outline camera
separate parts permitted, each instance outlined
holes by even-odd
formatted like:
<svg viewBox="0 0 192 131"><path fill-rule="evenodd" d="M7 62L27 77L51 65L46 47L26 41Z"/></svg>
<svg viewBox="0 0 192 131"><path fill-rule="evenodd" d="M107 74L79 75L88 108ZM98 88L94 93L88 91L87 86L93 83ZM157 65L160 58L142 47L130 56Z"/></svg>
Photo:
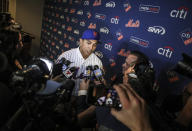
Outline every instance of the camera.
<svg viewBox="0 0 192 131"><path fill-rule="evenodd" d="M52 74L54 63L46 58L40 57L33 59L32 63L23 69L13 73L12 81L11 81L13 89L20 98L22 102L20 106L6 123L4 127L6 131L13 130L46 130L50 131L55 129L57 125L63 122L63 125L67 127L70 122L74 122L71 117L68 116L72 114L68 108L71 108L70 103L71 95L75 84L73 80L67 79L59 83L55 81L49 79ZM48 128L44 125L45 123L52 127ZM76 117L73 113L73 118Z"/></svg>
<svg viewBox="0 0 192 131"><path fill-rule="evenodd" d="M183 59L179 61L178 62L176 66L173 70L174 71L182 75L186 76L190 78L192 78L192 57L184 53L182 54L183 58Z"/></svg>

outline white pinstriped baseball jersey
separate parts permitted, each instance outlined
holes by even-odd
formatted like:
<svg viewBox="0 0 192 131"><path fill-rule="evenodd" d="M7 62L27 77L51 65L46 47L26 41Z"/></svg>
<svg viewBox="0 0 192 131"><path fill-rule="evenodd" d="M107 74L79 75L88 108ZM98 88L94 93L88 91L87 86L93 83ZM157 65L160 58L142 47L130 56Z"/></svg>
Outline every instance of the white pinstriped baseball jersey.
<svg viewBox="0 0 192 131"><path fill-rule="evenodd" d="M101 60L93 53L86 59L84 59L79 49L79 47L77 48L75 48L67 51L61 54L56 61L56 63L62 59L63 57L71 62L73 62L68 66L71 67L79 67L79 69L77 73L77 76L81 75L80 74L85 72L87 66L93 65L91 66L98 65L102 70L103 68L103 66ZM77 96L79 88L79 85L81 80L80 79L76 79L78 80L75 80L75 87L72 94L76 96Z"/></svg>

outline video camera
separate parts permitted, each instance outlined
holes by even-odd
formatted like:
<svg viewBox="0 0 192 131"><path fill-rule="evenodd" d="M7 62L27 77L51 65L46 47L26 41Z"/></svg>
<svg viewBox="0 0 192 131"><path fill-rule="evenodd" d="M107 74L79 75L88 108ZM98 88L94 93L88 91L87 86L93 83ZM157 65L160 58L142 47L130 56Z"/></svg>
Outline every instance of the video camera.
<svg viewBox="0 0 192 131"><path fill-rule="evenodd" d="M22 27L19 23L15 22L13 18L10 16L12 15L6 12L1 12L0 15L0 30L6 27L10 26L11 28L12 29L21 31Z"/></svg>
<svg viewBox="0 0 192 131"><path fill-rule="evenodd" d="M192 57L184 53L182 54L183 58L183 59L179 61L178 62L176 66L173 70L174 71L175 71L180 74L186 76L190 78L192 78Z"/></svg>
<svg viewBox="0 0 192 131"><path fill-rule="evenodd" d="M42 78L49 78L52 73L53 67L53 62L49 60L46 58L41 57L39 58L33 58L32 60L32 64L26 67L25 67L21 70L19 70L13 73L12 81L15 82L15 81L19 81L30 80L28 81L40 80Z"/></svg>
<svg viewBox="0 0 192 131"><path fill-rule="evenodd" d="M59 83L55 81L49 80L51 75L52 75L54 66L53 62L46 58L39 57L41 58L34 58L31 65L28 66L23 69L13 73L12 82L13 90L16 90L16 92L21 98L23 103L20 107L14 114L7 122L5 126L6 131L13 130L25 130L25 128L29 128L30 130L34 129L34 125L39 128L34 130L52 130L55 129L56 124L63 122L66 127L67 123L74 122L68 116L72 114L68 108L70 108L69 104L68 104L71 98L72 91L75 84L73 80L67 79ZM50 120L54 127L49 129L41 125L45 120L46 122ZM17 120L24 119L22 122ZM77 117L74 114L73 117ZM22 117L25 116L25 118Z"/></svg>
<svg viewBox="0 0 192 131"><path fill-rule="evenodd" d="M0 15L0 29L4 27L12 25L11 24L11 14L3 12L1 12Z"/></svg>

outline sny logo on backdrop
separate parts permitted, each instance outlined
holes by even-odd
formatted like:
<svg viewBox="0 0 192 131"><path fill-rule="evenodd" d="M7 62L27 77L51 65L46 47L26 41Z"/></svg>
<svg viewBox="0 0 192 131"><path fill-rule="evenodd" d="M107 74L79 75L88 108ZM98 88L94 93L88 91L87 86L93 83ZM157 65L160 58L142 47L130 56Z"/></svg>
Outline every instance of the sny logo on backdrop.
<svg viewBox="0 0 192 131"><path fill-rule="evenodd" d="M112 50L112 43L106 43L104 46L104 48L110 51Z"/></svg>
<svg viewBox="0 0 192 131"><path fill-rule="evenodd" d="M95 0L93 4L93 6L100 6L101 4L101 0Z"/></svg>
<svg viewBox="0 0 192 131"><path fill-rule="evenodd" d="M106 7L110 7L114 8L115 6L115 2L113 1L109 1L111 2L106 3Z"/></svg>
<svg viewBox="0 0 192 131"><path fill-rule="evenodd" d="M75 29L74 31L74 35L75 34L79 35L79 30Z"/></svg>
<svg viewBox="0 0 192 131"><path fill-rule="evenodd" d="M147 29L148 32L152 32L156 34L164 35L166 33L165 28L164 28L161 26L151 26L153 27L148 27L148 31Z"/></svg>
<svg viewBox="0 0 192 131"><path fill-rule="evenodd" d="M186 29L180 33L181 38L183 41L185 45L191 44L192 42L192 32L190 28Z"/></svg>
<svg viewBox="0 0 192 131"><path fill-rule="evenodd" d="M60 49L58 45L56 45L56 49L59 50Z"/></svg>
<svg viewBox="0 0 192 131"><path fill-rule="evenodd" d="M128 0L125 1L123 7L124 5L125 12L128 12L131 8L131 6Z"/></svg>
<svg viewBox="0 0 192 131"><path fill-rule="evenodd" d="M66 27L64 23L61 28L64 29L66 29L64 28Z"/></svg>
<svg viewBox="0 0 192 131"><path fill-rule="evenodd" d="M69 40L74 42L75 38L71 36L68 37Z"/></svg>
<svg viewBox="0 0 192 131"><path fill-rule="evenodd" d="M78 10L77 13L79 15L83 15L83 10Z"/></svg>
<svg viewBox="0 0 192 131"><path fill-rule="evenodd" d="M65 8L64 11L66 14L68 12L68 8Z"/></svg>
<svg viewBox="0 0 192 131"><path fill-rule="evenodd" d="M62 35L62 31L58 30L57 34L58 32L58 35Z"/></svg>
<svg viewBox="0 0 192 131"><path fill-rule="evenodd" d="M103 33L108 34L109 33L109 29L106 27L102 27L104 28L100 28L100 32Z"/></svg>
<svg viewBox="0 0 192 131"><path fill-rule="evenodd" d="M89 0L85 0L84 2L84 6L89 6Z"/></svg>
<svg viewBox="0 0 192 131"><path fill-rule="evenodd" d="M61 14L60 19L64 19L64 15L62 15Z"/></svg>
<svg viewBox="0 0 192 131"><path fill-rule="evenodd" d="M173 48L169 46L164 46L166 47L160 48L159 47L157 51L159 55L162 55L168 58L171 58L173 52Z"/></svg>
<svg viewBox="0 0 192 131"><path fill-rule="evenodd" d="M132 36L130 38L130 42L144 47L148 47L149 43L148 41L142 39Z"/></svg>
<svg viewBox="0 0 192 131"><path fill-rule="evenodd" d="M181 7L176 10L172 10L170 13L170 16L174 18L176 18L185 19L187 15L188 11L188 8L184 7Z"/></svg>
<svg viewBox="0 0 192 131"><path fill-rule="evenodd" d="M140 4L139 9L139 11L142 11L155 13L159 13L160 9L160 6L146 5Z"/></svg>
<svg viewBox="0 0 192 131"><path fill-rule="evenodd" d="M61 39L59 42L60 45L63 45L63 41Z"/></svg>
<svg viewBox="0 0 192 131"><path fill-rule="evenodd" d="M81 0L75 0L74 3L79 4L81 4Z"/></svg>
<svg viewBox="0 0 192 131"><path fill-rule="evenodd" d="M130 19L126 25L125 23L125 27L139 27L140 26L140 22L141 21L137 20L134 22L133 23L133 19Z"/></svg>
<svg viewBox="0 0 192 131"><path fill-rule="evenodd" d="M95 16L96 20L97 19L105 20L106 16L107 15L101 14L96 13Z"/></svg>
<svg viewBox="0 0 192 131"><path fill-rule="evenodd" d="M71 22L76 23L78 23L78 19L77 19L73 17L71 18Z"/></svg>
<svg viewBox="0 0 192 131"><path fill-rule="evenodd" d="M80 24L80 26L84 27L85 25L85 21L81 21Z"/></svg>
<svg viewBox="0 0 192 131"><path fill-rule="evenodd" d="M115 16L114 18L111 18L111 23L116 24L120 23L119 22L119 16Z"/></svg>

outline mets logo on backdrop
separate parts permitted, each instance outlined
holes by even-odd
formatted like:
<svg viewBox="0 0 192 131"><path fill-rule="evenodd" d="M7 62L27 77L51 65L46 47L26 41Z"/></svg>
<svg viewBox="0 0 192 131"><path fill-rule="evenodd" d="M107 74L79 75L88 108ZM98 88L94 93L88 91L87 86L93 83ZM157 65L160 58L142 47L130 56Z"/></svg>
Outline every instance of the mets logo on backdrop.
<svg viewBox="0 0 192 131"><path fill-rule="evenodd" d="M187 15L189 9L185 7L181 7L176 10L173 10L170 12L170 16L174 18L176 18L185 19Z"/></svg>
<svg viewBox="0 0 192 131"><path fill-rule="evenodd" d="M101 0L95 0L93 4L93 6L100 6L101 4Z"/></svg>
<svg viewBox="0 0 192 131"><path fill-rule="evenodd" d="M130 2L127 0L126 0L123 5L126 13L127 12L131 9L131 7Z"/></svg>
<svg viewBox="0 0 192 131"><path fill-rule="evenodd" d="M158 54L166 57L167 58L171 58L172 55L174 50L173 49L173 48L169 46L166 46L162 48L158 48L157 52Z"/></svg>
<svg viewBox="0 0 192 131"><path fill-rule="evenodd" d="M126 25L125 23L125 27L134 27L138 28L140 25L140 21L138 20L137 19L134 23L133 19L130 19Z"/></svg>
<svg viewBox="0 0 192 131"><path fill-rule="evenodd" d="M109 32L109 29L106 27L102 27L101 29L100 27L100 32L106 34L110 33Z"/></svg>
<svg viewBox="0 0 192 131"><path fill-rule="evenodd" d="M187 45L188 45L192 43L192 32L190 28L186 29L180 33L181 38L186 46Z"/></svg>
<svg viewBox="0 0 192 131"><path fill-rule="evenodd" d="M148 47L149 46L149 42L145 40L132 36L130 38L130 42L141 46L144 47Z"/></svg>
<svg viewBox="0 0 192 131"><path fill-rule="evenodd" d="M147 5L141 4L140 3L139 10L139 11L150 12L155 13L159 13L160 9L160 6Z"/></svg>
<svg viewBox="0 0 192 131"><path fill-rule="evenodd" d="M164 27L160 26L152 26L147 28L149 29L146 31L150 32L161 35L164 35L166 32Z"/></svg>
<svg viewBox="0 0 192 131"><path fill-rule="evenodd" d="M126 51L126 49L122 49L116 54L118 55L126 57L130 54L130 50Z"/></svg>

